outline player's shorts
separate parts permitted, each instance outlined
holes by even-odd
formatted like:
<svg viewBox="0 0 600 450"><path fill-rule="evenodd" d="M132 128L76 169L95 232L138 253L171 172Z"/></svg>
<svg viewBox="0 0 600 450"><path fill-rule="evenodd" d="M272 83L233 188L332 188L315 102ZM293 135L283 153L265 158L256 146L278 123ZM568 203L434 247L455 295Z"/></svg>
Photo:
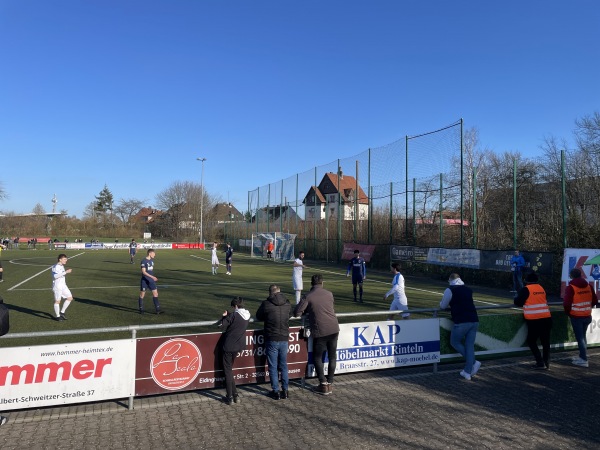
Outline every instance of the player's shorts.
<svg viewBox="0 0 600 450"><path fill-rule="evenodd" d="M363 283L363 276L361 275L358 276L352 275L352 284L358 284Z"/></svg>
<svg viewBox="0 0 600 450"><path fill-rule="evenodd" d="M55 301L59 301L63 298L71 298L72 296L71 292L67 286L63 286L65 287L57 288L53 288L53 290Z"/></svg>
<svg viewBox="0 0 600 450"><path fill-rule="evenodd" d="M401 303L399 299L394 299L391 304L390 307L390 311L404 311L408 309L408 305L405 303ZM401 317L409 317L411 313L405 313L401 315L403 316Z"/></svg>
<svg viewBox="0 0 600 450"><path fill-rule="evenodd" d="M144 291L148 290L153 291L151 290L156 290L157 288L155 281L147 278L142 276L140 286L140 291Z"/></svg>
<svg viewBox="0 0 600 450"><path fill-rule="evenodd" d="M296 290L303 290L303 282L302 278L293 277L292 282L293 280L293 289Z"/></svg>
<svg viewBox="0 0 600 450"><path fill-rule="evenodd" d="M232 258L226 258L225 260L226 264L231 264L231 262Z"/></svg>
<svg viewBox="0 0 600 450"><path fill-rule="evenodd" d="M131 249L129 253L131 254L129 255L135 256L136 252L136 251L135 249Z"/></svg>
<svg viewBox="0 0 600 450"><path fill-rule="evenodd" d="M211 264L214 265L219 265L219 262L218 258L214 257L211 260Z"/></svg>

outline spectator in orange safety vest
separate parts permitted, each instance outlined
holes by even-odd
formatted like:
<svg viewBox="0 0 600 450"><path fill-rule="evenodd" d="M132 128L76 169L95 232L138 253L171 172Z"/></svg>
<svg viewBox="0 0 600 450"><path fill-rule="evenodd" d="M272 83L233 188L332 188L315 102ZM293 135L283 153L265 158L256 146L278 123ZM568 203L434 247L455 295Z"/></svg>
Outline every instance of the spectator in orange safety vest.
<svg viewBox="0 0 600 450"><path fill-rule="evenodd" d="M544 289L538 282L538 277L536 273L532 272L527 275L525 279L526 286L520 289L514 299L514 305L523 308L523 315L528 328L527 343L536 361L532 368L539 370L549 369L550 347L550 336L552 325L552 320L550 310L547 303L546 293ZM541 342L542 346L542 353L538 347L538 338Z"/></svg>
<svg viewBox="0 0 600 450"><path fill-rule="evenodd" d="M569 315L574 334L578 344L579 356L573 358L572 364L582 367L589 367L587 355L587 344L586 335L588 326L591 324L592 316L591 309L599 303L596 294L592 285L587 282L582 276L581 270L577 268L573 268L569 273L570 281L565 290L563 301L564 310Z"/></svg>

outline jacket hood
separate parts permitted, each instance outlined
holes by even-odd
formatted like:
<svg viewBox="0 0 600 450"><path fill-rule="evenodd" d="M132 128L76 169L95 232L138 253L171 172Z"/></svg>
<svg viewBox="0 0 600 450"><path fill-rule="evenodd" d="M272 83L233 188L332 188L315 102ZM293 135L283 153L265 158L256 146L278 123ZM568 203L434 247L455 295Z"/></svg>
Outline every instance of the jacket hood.
<svg viewBox="0 0 600 450"><path fill-rule="evenodd" d="M458 278L449 282L450 285L453 286L460 285L464 285L464 282L459 278Z"/></svg>
<svg viewBox="0 0 600 450"><path fill-rule="evenodd" d="M235 313L240 315L244 320L249 320L251 316L250 312L246 309L240 308L235 311Z"/></svg>
<svg viewBox="0 0 600 450"><path fill-rule="evenodd" d="M285 304L287 300L285 296L280 292L274 294L272 294L268 297L268 301L276 306L281 306Z"/></svg>
<svg viewBox="0 0 600 450"><path fill-rule="evenodd" d="M575 278L568 283L577 287L584 287L588 285L588 283L584 278L581 277Z"/></svg>

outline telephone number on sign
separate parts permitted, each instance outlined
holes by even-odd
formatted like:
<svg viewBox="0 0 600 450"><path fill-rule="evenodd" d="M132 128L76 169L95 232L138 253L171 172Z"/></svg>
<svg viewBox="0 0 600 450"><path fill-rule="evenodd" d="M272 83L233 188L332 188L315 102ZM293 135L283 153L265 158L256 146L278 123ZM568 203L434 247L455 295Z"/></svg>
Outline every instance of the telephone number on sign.
<svg viewBox="0 0 600 450"><path fill-rule="evenodd" d="M238 356L242 357L245 356L266 356L266 352L265 347L258 347L251 349L245 349L238 353ZM299 343L294 344L290 344L288 347L288 353L299 353L301 349Z"/></svg>

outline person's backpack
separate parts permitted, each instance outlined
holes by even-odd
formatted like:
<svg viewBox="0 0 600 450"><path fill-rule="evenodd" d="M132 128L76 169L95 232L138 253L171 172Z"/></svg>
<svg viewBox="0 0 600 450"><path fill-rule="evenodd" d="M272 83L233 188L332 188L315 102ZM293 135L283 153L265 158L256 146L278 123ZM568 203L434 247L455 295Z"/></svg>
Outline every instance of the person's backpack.
<svg viewBox="0 0 600 450"><path fill-rule="evenodd" d="M0 296L0 336L2 336L8 333L9 329L9 310L7 306L3 304L3 300Z"/></svg>

